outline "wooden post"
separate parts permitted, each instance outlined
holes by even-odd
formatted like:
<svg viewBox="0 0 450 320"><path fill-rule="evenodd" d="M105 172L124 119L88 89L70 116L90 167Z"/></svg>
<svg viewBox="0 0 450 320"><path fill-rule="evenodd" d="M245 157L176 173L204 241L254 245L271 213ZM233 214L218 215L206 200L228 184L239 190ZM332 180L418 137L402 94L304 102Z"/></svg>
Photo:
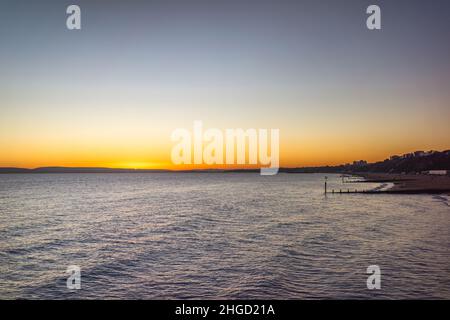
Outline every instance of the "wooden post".
<svg viewBox="0 0 450 320"><path fill-rule="evenodd" d="M324 189L324 193L327 194L327 176L325 176Z"/></svg>

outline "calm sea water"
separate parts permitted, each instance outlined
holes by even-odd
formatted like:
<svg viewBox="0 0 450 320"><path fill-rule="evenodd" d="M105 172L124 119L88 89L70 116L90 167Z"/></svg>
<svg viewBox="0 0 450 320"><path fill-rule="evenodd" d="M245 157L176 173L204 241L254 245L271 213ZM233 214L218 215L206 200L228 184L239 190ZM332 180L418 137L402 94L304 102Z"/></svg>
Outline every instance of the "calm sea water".
<svg viewBox="0 0 450 320"><path fill-rule="evenodd" d="M132 299L175 298L262 298L267 299L344 298L450 298L450 209L447 198L428 195L323 195L323 174L280 174L271 178L249 173L210 174L206 173L177 173L137 174L66 174L0 175L0 299L25 298L128 298ZM70 265L81 266L82 290L71 291L66 288L66 268ZM381 267L381 290L368 290L366 269L370 264ZM338 176L329 175L330 188L344 188Z"/></svg>

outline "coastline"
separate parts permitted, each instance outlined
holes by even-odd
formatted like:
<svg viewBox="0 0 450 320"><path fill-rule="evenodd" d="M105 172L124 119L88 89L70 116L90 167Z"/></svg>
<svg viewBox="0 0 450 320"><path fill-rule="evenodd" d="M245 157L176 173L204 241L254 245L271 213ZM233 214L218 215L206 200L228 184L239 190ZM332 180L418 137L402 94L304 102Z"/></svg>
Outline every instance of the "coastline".
<svg viewBox="0 0 450 320"><path fill-rule="evenodd" d="M442 176L418 174L402 174L380 173L354 173L353 175L364 178L364 182L384 183L389 182L394 184L394 186L388 190L378 191L378 193L407 194L446 194L450 195L450 176L446 175Z"/></svg>

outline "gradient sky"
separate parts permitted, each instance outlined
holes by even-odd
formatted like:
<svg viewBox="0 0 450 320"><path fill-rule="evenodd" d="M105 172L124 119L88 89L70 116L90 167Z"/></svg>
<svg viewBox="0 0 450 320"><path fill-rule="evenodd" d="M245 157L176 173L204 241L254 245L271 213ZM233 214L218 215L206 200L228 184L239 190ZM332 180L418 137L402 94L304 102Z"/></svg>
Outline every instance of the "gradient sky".
<svg viewBox="0 0 450 320"><path fill-rule="evenodd" d="M10 1L0 0L0 166L34 167L43 166L95 166L153 168L170 168L171 132L180 127L191 129L194 120L202 120L206 128L280 128L280 157L282 166L302 166L344 163L359 159L382 160L390 155L419 150L450 149L450 1L371 1L359 0L263 1L170 1ZM369 31L366 27L366 7L377 3L382 9L382 31ZM66 7L77 3L82 9L82 31L66 30Z"/></svg>

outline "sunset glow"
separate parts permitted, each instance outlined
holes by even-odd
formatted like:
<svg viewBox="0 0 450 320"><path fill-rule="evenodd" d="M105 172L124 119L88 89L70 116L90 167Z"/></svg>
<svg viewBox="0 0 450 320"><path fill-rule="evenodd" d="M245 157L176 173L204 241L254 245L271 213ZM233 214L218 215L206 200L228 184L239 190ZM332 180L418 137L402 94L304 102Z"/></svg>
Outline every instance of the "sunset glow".
<svg viewBox="0 0 450 320"><path fill-rule="evenodd" d="M129 7L120 28L114 25L123 8L113 0L107 12L96 3L86 5L87 16L82 30L72 32L59 27L60 17L51 9L43 22L35 23L36 4L8 8L9 15L0 22L0 29L12 31L4 38L0 58L3 64L0 82L0 166L32 168L42 166L93 166L179 169L170 162L171 132L177 128L191 128L194 120L201 120L210 128L275 128L280 130L280 165L286 167L342 164L359 159L378 161L391 155L420 150L443 150L450 147L449 44L438 24L410 23L407 10L385 4L392 13L383 20L389 31L370 32L359 26L364 4L355 5L333 14L326 10L320 13L321 19L311 21L305 10L292 4L277 13L264 10L258 13L244 6L238 10L231 5L218 11L207 7L184 8L181 12L159 3L157 11L143 4L141 8ZM395 21L390 19L397 11L403 14ZM139 21L153 21L144 28ZM237 12L248 12L248 20ZM406 30L414 39L404 37Z"/></svg>

